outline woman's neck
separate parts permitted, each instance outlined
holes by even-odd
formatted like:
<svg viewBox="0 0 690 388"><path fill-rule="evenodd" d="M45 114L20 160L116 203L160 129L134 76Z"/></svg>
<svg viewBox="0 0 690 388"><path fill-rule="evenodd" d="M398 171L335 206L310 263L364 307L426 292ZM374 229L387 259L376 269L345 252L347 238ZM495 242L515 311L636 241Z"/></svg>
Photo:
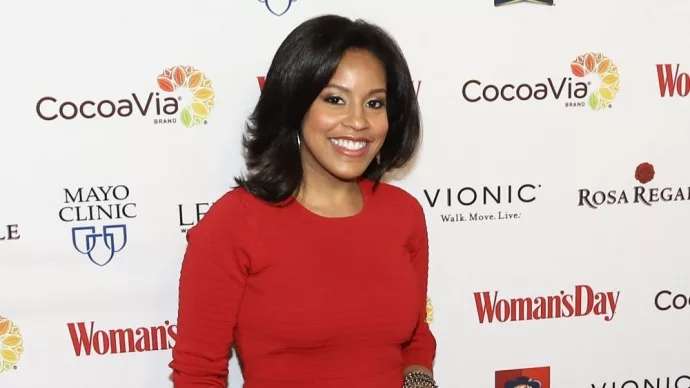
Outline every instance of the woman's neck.
<svg viewBox="0 0 690 388"><path fill-rule="evenodd" d="M303 206L311 211L324 216L343 217L350 216L359 213L363 206L363 194L360 189L357 180L353 180L347 181L339 179L331 174L324 170L317 171L306 163L303 168L303 182L295 198Z"/></svg>

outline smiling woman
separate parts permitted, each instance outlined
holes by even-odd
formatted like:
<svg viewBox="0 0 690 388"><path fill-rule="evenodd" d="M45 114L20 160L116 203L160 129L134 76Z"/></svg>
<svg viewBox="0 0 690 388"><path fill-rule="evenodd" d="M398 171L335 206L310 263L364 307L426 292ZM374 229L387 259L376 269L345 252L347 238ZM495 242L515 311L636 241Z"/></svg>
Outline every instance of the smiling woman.
<svg viewBox="0 0 690 388"><path fill-rule="evenodd" d="M381 182L382 175L409 162L420 140L420 117L412 79L402 51L388 34L373 24L330 15L312 19L295 28L278 49L266 77L261 96L248 122L245 139L247 174L236 179L238 186L218 200L188 235L188 246L181 272L177 340L171 364L175 388L224 387L228 373L228 357L231 347L236 344L246 388L286 387L363 388L435 387L432 370L437 343L427 324L428 240L424 212L416 199L401 189Z"/></svg>
<svg viewBox="0 0 690 388"><path fill-rule="evenodd" d="M298 147L302 139L314 147L312 135L319 131L325 136L346 136L379 135L379 141L369 146L363 156L357 160L339 159L348 163L356 162L360 175L378 182L386 171L406 165L419 143L421 126L413 82L404 56L394 40L380 28L360 21L355 22L336 16L324 16L307 21L292 32L279 48L268 71L259 101L250 119L245 145L247 149L249 178L238 179L238 183L253 194L271 202L279 202L292 196L303 183L303 148ZM317 152L308 146L306 150L311 156ZM375 155L381 155L375 164L370 163ZM323 159L318 161L326 164L331 160Z"/></svg>
<svg viewBox="0 0 690 388"><path fill-rule="evenodd" d="M300 156L305 175L313 174L321 176L331 175L336 179L347 181L359 178L378 154L386 138L388 130L388 119L386 109L386 72L380 60L369 52L361 50L350 50L345 52L331 79L306 113L302 126ZM380 164L380 155L376 162Z"/></svg>

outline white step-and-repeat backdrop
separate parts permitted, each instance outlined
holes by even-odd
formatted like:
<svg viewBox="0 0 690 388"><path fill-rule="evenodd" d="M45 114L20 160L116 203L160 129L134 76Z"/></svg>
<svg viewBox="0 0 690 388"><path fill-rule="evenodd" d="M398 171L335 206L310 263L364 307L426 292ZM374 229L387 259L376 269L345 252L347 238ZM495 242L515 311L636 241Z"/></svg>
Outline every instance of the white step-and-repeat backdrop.
<svg viewBox="0 0 690 388"><path fill-rule="evenodd" d="M428 222L431 250L429 321L438 341L436 372L440 387L500 387L521 374L539 382L539 388L690 388L690 292L687 242L690 229L690 109L690 1L556 0L554 6L523 2L496 7L491 0L226 0L198 1L162 0L103 2L71 0L30 0L3 5L0 118L0 388L138 388L171 387L169 363L176 336L177 288L186 230L201 218L242 167L240 139L244 121L259 96L261 81L279 44L294 27L311 16L332 13L367 19L383 26L396 37L409 59L424 117L424 146L412 167L393 176L391 182L409 191L423 204ZM230 387L242 386L237 363L232 360Z"/></svg>

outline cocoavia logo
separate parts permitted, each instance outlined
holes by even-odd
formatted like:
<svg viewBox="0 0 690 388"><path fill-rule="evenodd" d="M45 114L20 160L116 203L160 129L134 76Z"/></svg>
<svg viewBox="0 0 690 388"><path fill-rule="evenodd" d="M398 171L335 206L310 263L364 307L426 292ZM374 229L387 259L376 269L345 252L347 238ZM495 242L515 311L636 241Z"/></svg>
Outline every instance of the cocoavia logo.
<svg viewBox="0 0 690 388"><path fill-rule="evenodd" d="M574 76L580 78L595 77L590 82L599 84L589 88L589 95L587 101L588 106L593 110L600 110L610 108L611 104L619 90L619 79L618 68L611 59L600 53L588 53L578 57L571 64L571 71Z"/></svg>
<svg viewBox="0 0 690 388"><path fill-rule="evenodd" d="M558 101L566 108L589 108L594 111L604 110L612 107L612 102L620 90L618 67L610 58L600 53L590 52L583 55L577 56L570 64L570 74L561 76L549 76L535 80L522 80L516 79L512 82L471 79L464 82L461 89L461 93L465 100L471 103L522 103L540 101Z"/></svg>
<svg viewBox="0 0 690 388"><path fill-rule="evenodd" d="M99 120L122 119L134 117L143 117L152 118L154 124L175 124L179 121L184 127L191 127L207 123L207 119L215 105L215 93L210 79L202 72L191 66L174 66L166 69L156 78L160 91L132 92L124 94L120 92L107 98L89 98L77 100L70 100L49 95L40 98L37 102L35 108L37 116L44 121L63 120Z"/></svg>
<svg viewBox="0 0 690 388"><path fill-rule="evenodd" d="M209 116L213 107L215 106L215 95L212 85L212 81L209 79L200 71L191 66L176 66L164 70L158 77L158 84L161 90L168 92L173 92L179 89L189 89L192 96L192 102L181 110L179 115L180 121L185 127L190 127L202 124L206 124L206 120Z"/></svg>
<svg viewBox="0 0 690 388"><path fill-rule="evenodd" d="M14 324L11 320L0 316L0 373L11 370L16 369L19 362L20 357L24 351L23 346L23 339L19 327Z"/></svg>

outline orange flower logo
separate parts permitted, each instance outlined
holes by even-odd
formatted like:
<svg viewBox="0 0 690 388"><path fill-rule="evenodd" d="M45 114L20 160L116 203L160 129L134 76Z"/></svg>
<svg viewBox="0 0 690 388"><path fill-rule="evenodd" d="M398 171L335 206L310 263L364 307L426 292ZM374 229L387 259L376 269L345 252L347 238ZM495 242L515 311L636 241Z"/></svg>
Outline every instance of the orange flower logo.
<svg viewBox="0 0 690 388"><path fill-rule="evenodd" d="M20 357L23 352L23 339L20 333L20 329L10 320L6 318L0 317L0 373L14 369L15 369Z"/></svg>
<svg viewBox="0 0 690 388"><path fill-rule="evenodd" d="M433 323L434 317L434 311L433 306L431 302L431 298L427 298L426 303L426 322L429 324Z"/></svg>
<svg viewBox="0 0 690 388"><path fill-rule="evenodd" d="M610 108L610 104L614 99L619 90L619 78L618 69L611 59L599 53L588 53L578 57L571 64L571 71L574 76L579 77L587 77L593 74L598 75L599 85L593 85L597 91L591 91L588 100L588 104L592 110L600 110Z"/></svg>
<svg viewBox="0 0 690 388"><path fill-rule="evenodd" d="M161 90L168 92L172 92L179 89L190 89L192 96L192 103L182 109L180 115L180 121L186 127L190 127L202 124L206 124L206 120L215 104L214 100L215 96L211 81L200 71L191 66L176 66L164 70L158 77L157 81Z"/></svg>

